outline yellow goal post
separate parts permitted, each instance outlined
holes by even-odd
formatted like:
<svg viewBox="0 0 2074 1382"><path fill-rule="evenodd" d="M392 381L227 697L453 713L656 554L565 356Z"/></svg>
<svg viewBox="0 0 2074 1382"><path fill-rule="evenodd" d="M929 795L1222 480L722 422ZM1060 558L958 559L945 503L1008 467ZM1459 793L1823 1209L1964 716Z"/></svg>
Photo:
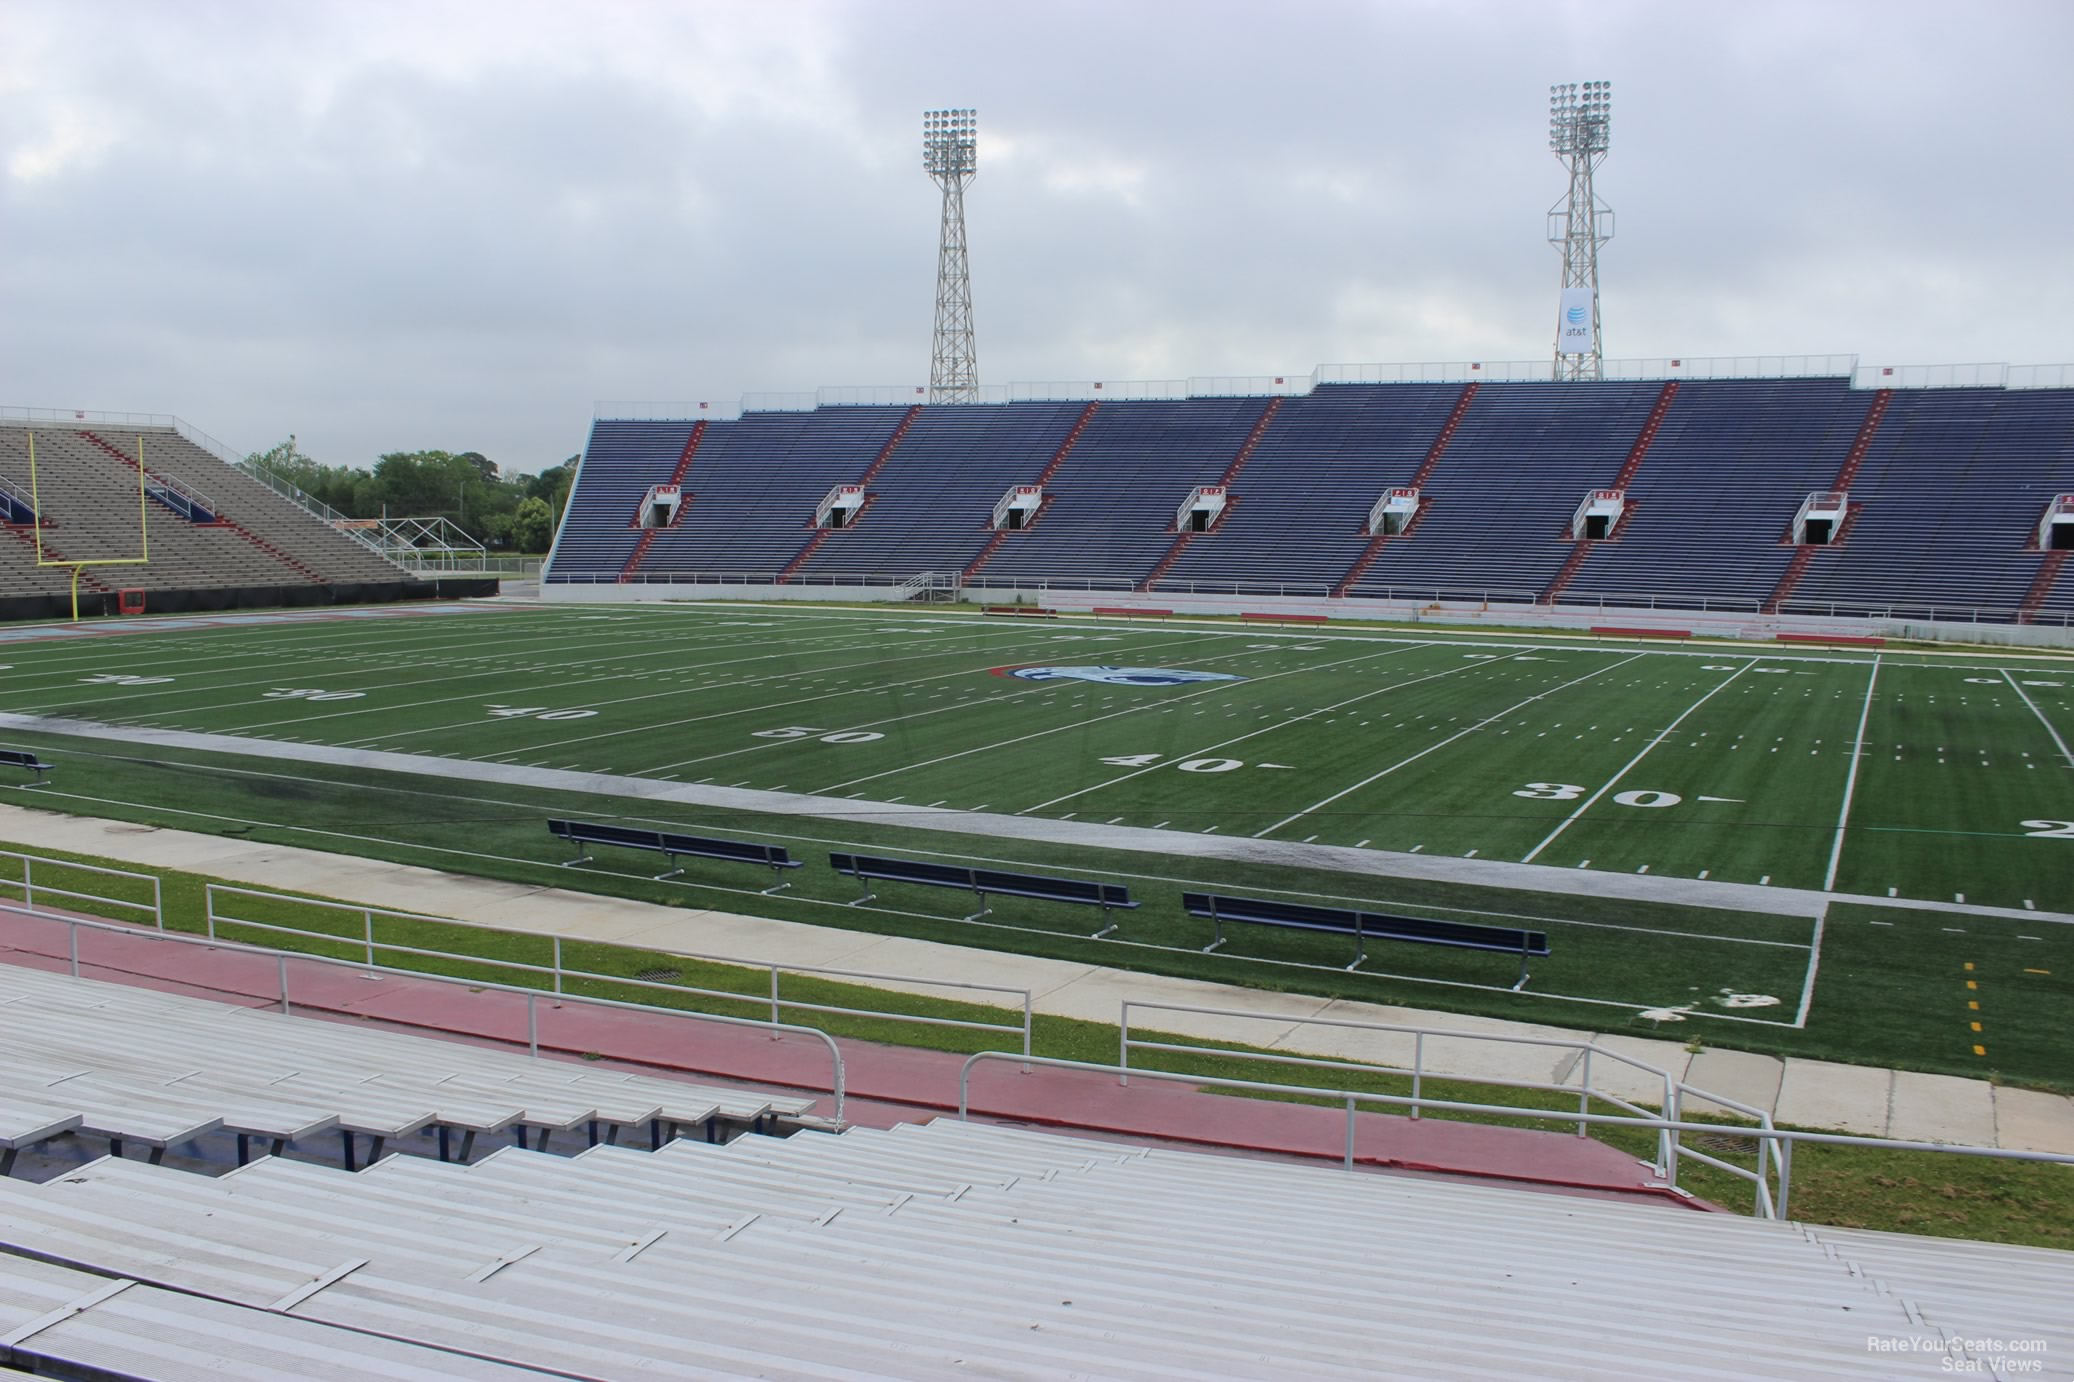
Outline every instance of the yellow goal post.
<svg viewBox="0 0 2074 1382"><path fill-rule="evenodd" d="M42 539L44 521L36 454L36 434L31 430L27 435L28 455L31 485L31 504L34 511L33 529L35 540L36 564L39 568L54 567L70 567L72 619L76 623L79 618L78 593L81 574L86 567L148 565L148 500L142 435L136 437L140 538L140 555L127 558L71 559L47 560Z"/></svg>

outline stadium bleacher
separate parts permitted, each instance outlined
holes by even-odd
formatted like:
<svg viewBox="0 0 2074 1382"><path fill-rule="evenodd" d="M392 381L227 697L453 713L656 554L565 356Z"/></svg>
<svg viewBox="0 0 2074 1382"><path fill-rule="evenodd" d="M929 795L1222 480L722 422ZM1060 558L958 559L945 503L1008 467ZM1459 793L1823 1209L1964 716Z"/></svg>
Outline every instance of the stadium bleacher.
<svg viewBox="0 0 2074 1382"><path fill-rule="evenodd" d="M392 1154L362 1172L272 1155L217 1174L111 1156L63 1166L41 1181L0 1178L0 1363L58 1372L116 1365L128 1376L185 1375L199 1346L215 1375L490 1377L523 1367L582 1377L809 1376L1371 1377L1377 1375L1801 1377L1945 1375L1938 1350L1867 1348L1867 1338L2024 1338L2054 1356L2074 1346L2063 1312L2066 1253L1823 1228L1478 1185L1223 1157L940 1119L928 1124L670 1141L654 1151L600 1143L566 1156L512 1145L471 1163ZM687 1085L1 966L11 1042L75 1072L44 1087L53 1100L94 1079L108 1105L170 1098L163 1072L178 1067L192 1103L253 1116L265 1100L303 1117L319 1079L285 1094L258 1080L270 1064L358 1066L367 1085L412 1079L462 1105L525 1084L508 1102L552 1119L616 1095L628 1107L700 1099Z"/></svg>
<svg viewBox="0 0 2074 1382"><path fill-rule="evenodd" d="M831 535L801 568L805 576L896 580L924 571L958 572L974 561L994 536L989 526L994 506L1011 485L1034 482L1080 415L1082 404L1034 403L998 407L926 410L872 483L877 496L864 523Z"/></svg>
<svg viewBox="0 0 2074 1382"><path fill-rule="evenodd" d="M1899 605L1926 617L1945 607L2009 610L2019 607L2039 567L2034 527L2054 494L2074 489L2074 411L2066 391L1942 390L1898 392L1849 491L1853 505L1863 505L1837 546L1817 552L1785 608L1856 612Z"/></svg>
<svg viewBox="0 0 2074 1382"><path fill-rule="evenodd" d="M980 575L983 584L1023 581L1135 583L1144 581L1175 543L1177 512L1194 487L1216 484L1237 455L1268 402L1259 398L1209 398L1180 401L1104 404L1049 483L1053 501L1029 534L1003 545ZM1202 542L1210 546L1222 533Z"/></svg>
<svg viewBox="0 0 2074 1382"><path fill-rule="evenodd" d="M40 503L44 561L123 561L142 556L148 535L149 564L85 567L79 584L84 598L130 587L147 591L155 609L218 607L224 603L288 603L320 591L362 600L416 582L409 573L167 426L114 426L95 423L0 422L0 482ZM0 594L57 602L69 596L72 572L63 566L38 565L35 526L9 522L0 543ZM137 457L141 443L148 496L140 516ZM30 434L34 434L36 473L30 474Z"/></svg>
<svg viewBox="0 0 2074 1382"><path fill-rule="evenodd" d="M1487 599L1530 603L1549 584L1573 550L1566 529L1585 492L1612 483L1662 387L1655 383L1607 383L1586 388L1550 383L1488 386L1480 390L1430 481L1434 510L1409 539L1390 543L1351 594L1405 589L1415 598Z"/></svg>
<svg viewBox="0 0 2074 1382"><path fill-rule="evenodd" d="M2006 622L2074 612L2074 579L2043 583L2034 526L2054 493L2074 491L2074 389L1894 389L1889 412L1868 415L1875 391L1833 378L1685 380L1671 399L1660 382L1487 383L1466 400L1461 384L1328 384L1279 400L1210 396L1164 401L921 407L903 435L900 406L825 406L808 413L757 413L710 425L685 487L696 499L639 564L644 578L745 577L769 581L795 563L794 580L883 584L976 566L968 585L1457 599L1562 605L1758 611L1777 595L1791 611ZM598 420L548 582L618 579L639 541L632 514L648 485L669 482L692 423ZM1838 542L1797 558L1788 536L1799 503L1850 470L1852 518ZM1625 516L1612 537L1577 549L1568 525L1585 493L1615 483L1633 453ZM870 485L871 501L857 525L814 542L811 507L832 485L855 482L896 435ZM1217 528L1176 544L1175 511L1195 486L1218 483L1258 429ZM1384 492L1416 477L1432 448L1415 531L1373 547L1364 525ZM1048 466L1046 507L1033 527L995 539L988 526L995 501ZM1459 400L1466 403L1444 449L1435 446ZM1864 455L1845 465L1864 428Z"/></svg>
<svg viewBox="0 0 2074 1382"><path fill-rule="evenodd" d="M1686 382L1625 494L1634 511L1613 541L1596 543L1564 594L1568 602L1755 609L1774 591L1792 556L1784 542L1797 506L1805 495L1830 486L1868 408L1869 393L1847 388L1842 380Z"/></svg>
<svg viewBox="0 0 2074 1382"><path fill-rule="evenodd" d="M1287 399L1234 487L1241 500L1216 538L1194 540L1156 586L1162 590L1307 588L1326 594L1368 548L1367 511L1387 489L1409 483L1462 390L1460 385L1325 385L1309 396Z"/></svg>
<svg viewBox="0 0 2074 1382"><path fill-rule="evenodd" d="M684 514L674 526L659 530L641 568L644 573L660 576L711 572L782 573L813 539L815 506L833 486L857 482L906 416L905 407L822 408L810 413L750 413L735 423L711 425L683 482L687 498ZM674 449L660 472L645 483L667 482L678 460ZM639 492L628 493L620 523L632 522Z"/></svg>

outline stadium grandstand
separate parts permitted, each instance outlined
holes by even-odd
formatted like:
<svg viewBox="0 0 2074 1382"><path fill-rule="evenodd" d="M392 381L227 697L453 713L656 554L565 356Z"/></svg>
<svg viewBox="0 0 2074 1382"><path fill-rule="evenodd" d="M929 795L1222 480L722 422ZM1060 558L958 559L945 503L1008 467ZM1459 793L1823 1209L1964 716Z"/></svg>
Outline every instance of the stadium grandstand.
<svg viewBox="0 0 2074 1382"><path fill-rule="evenodd" d="M1352 616L1434 606L1555 616L1581 609L2065 628L2074 616L2074 582L2061 577L2074 537L2074 382L2063 369L1996 369L1988 386L1937 386L1951 371L1912 371L1926 386L1897 386L1893 371L1860 371L1846 360L1803 378L1708 378L1717 361L1654 361L1657 377L1549 384L1500 367L1338 368L1240 393L1230 380L1147 386L1011 386L995 404L749 402L743 408L599 409L545 583L549 598L596 598L693 584L768 596L841 586L892 599L944 576L983 599L1036 590L1053 604L1134 598L1207 610L1270 600L1306 600ZM1443 382L1351 382L1364 374L1453 377Z"/></svg>
<svg viewBox="0 0 2074 1382"><path fill-rule="evenodd" d="M1950 371L1862 370L1848 358L1796 362L1657 361L1604 381L1547 382L1545 366L1327 367L1311 377L1141 385L1008 386L995 401L953 405L886 402L908 391L829 391L871 401L751 398L741 408L600 408L544 584L549 599L681 594L683 585L775 596L847 586L864 598L893 598L954 584L988 600L1028 591L1064 608L1136 600L1208 612L1281 599L1352 616L1457 610L1553 621L1601 610L1694 612L1724 619L2029 626L2056 640L2074 619L2074 581L2062 577L2074 536L2074 380L2064 368L1967 370L1983 381L1954 387Z"/></svg>
<svg viewBox="0 0 2074 1382"><path fill-rule="evenodd" d="M0 542L0 620L65 617L80 614L151 613L351 603L495 593L495 581L425 580L317 511L322 507L277 477L235 462L171 418L136 421L82 413L0 418L0 508L7 539Z"/></svg>

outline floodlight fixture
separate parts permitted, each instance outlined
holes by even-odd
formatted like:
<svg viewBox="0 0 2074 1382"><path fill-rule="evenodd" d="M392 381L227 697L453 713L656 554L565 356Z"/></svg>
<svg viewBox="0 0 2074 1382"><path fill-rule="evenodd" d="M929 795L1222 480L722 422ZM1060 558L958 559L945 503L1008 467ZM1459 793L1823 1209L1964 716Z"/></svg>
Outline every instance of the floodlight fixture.
<svg viewBox="0 0 2074 1382"><path fill-rule="evenodd" d="M1613 237L1613 212L1595 196L1594 172L1610 150L1611 81L1594 81L1552 84L1549 89L1549 148L1569 170L1569 195L1548 213L1548 240L1563 255L1562 299L1556 337L1554 376L1557 380L1602 378L1603 352L1598 285L1598 249Z"/></svg>
<svg viewBox="0 0 2074 1382"><path fill-rule="evenodd" d="M977 402L979 397L963 196L976 173L977 111L973 108L926 110L923 119L923 165L942 193L937 285L929 396L930 403Z"/></svg>
<svg viewBox="0 0 2074 1382"><path fill-rule="evenodd" d="M952 177L972 177L976 172L976 110L968 108L924 112L923 147L925 168L933 178Z"/></svg>

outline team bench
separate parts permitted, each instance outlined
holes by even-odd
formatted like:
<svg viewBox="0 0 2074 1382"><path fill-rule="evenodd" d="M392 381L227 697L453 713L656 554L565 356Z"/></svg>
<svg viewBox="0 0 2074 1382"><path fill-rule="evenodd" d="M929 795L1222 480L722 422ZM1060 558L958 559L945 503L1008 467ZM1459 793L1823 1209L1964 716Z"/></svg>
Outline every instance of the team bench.
<svg viewBox="0 0 2074 1382"><path fill-rule="evenodd" d="M0 766L18 767L36 774L36 779L32 786L41 785L48 773L54 770L55 765L41 761L33 751L21 750L0 750Z"/></svg>
<svg viewBox="0 0 2074 1382"><path fill-rule="evenodd" d="M1224 944L1223 924L1228 921L1352 935L1356 941L1355 959L1344 968L1352 970L1364 962L1366 941L1370 938L1447 946L1519 955L1519 974L1513 990L1522 989L1528 978L1527 958L1548 956L1550 949L1546 934L1527 930L1198 893L1183 893L1184 908L1192 915L1212 919L1217 935L1204 953L1214 951Z"/></svg>
<svg viewBox="0 0 2074 1382"><path fill-rule="evenodd" d="M592 861L586 846L605 845L664 853L672 868L653 877L658 880L674 877L685 871L675 863L679 857L697 857L758 864L772 869L775 877L784 869L801 867L800 861L791 860L785 847L604 824L551 819L546 823L551 833L569 842L578 854L562 866L573 866ZM762 892L772 893L790 886L781 880Z"/></svg>
<svg viewBox="0 0 2074 1382"><path fill-rule="evenodd" d="M972 890L981 904L978 910L960 920L975 921L991 913L987 896L1010 896L1101 907L1106 925L1091 938L1102 938L1117 928L1108 918L1109 911L1135 909L1140 905L1129 898L1128 886L870 856L830 853L830 865L836 872L856 877L868 890L849 905L859 905L875 900L868 883L872 879Z"/></svg>

